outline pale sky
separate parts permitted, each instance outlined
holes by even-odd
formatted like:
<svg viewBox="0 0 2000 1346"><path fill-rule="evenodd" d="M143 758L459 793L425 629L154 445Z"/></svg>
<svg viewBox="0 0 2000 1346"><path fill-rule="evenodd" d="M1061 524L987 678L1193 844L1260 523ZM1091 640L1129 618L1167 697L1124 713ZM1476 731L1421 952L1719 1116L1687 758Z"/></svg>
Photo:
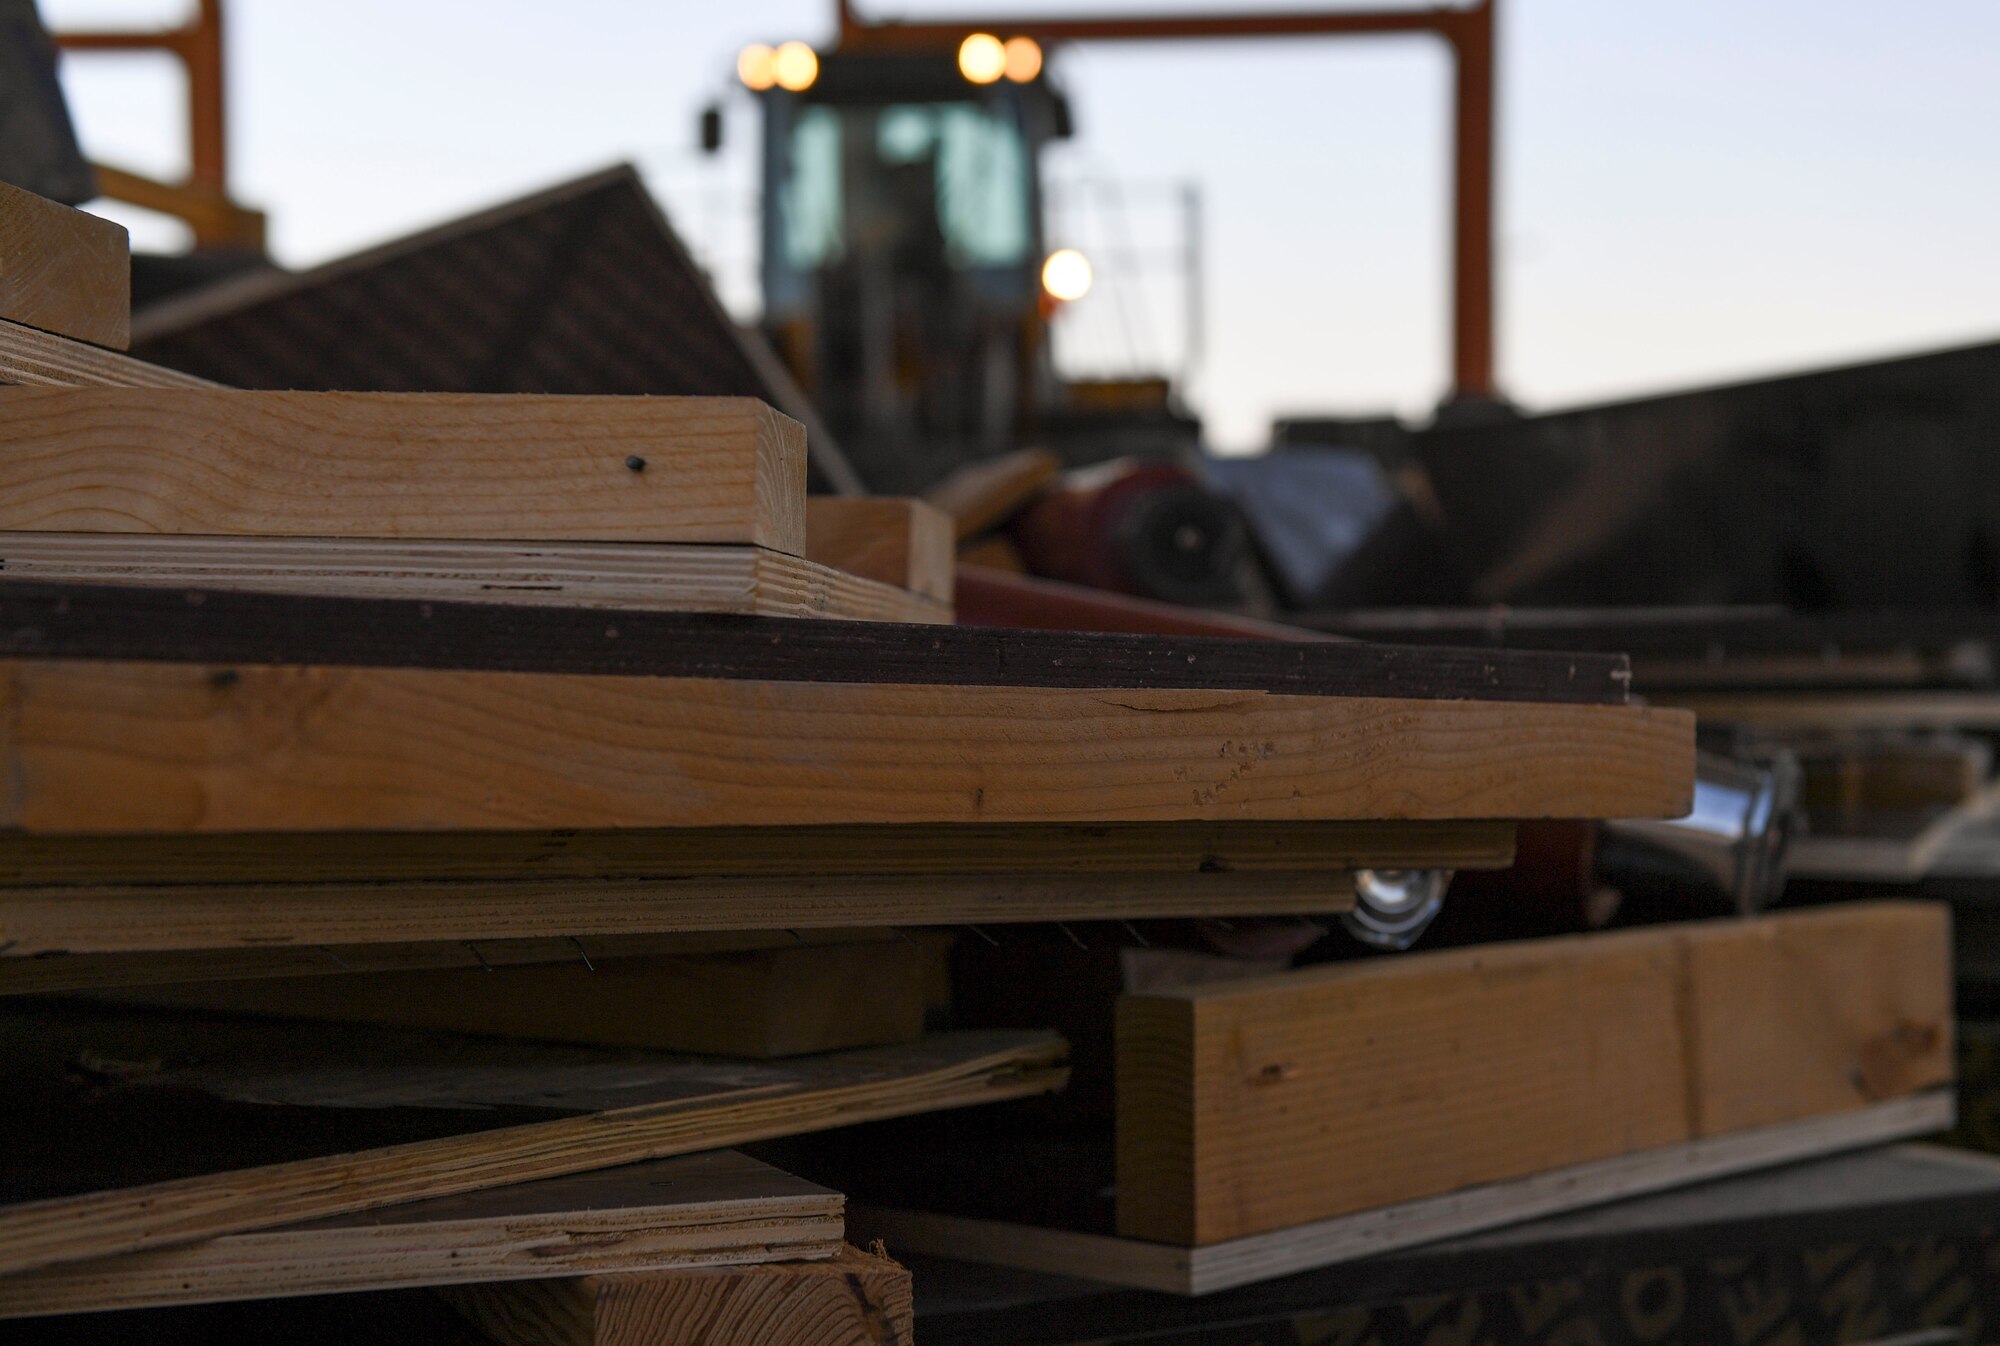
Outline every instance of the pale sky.
<svg viewBox="0 0 2000 1346"><path fill-rule="evenodd" d="M2000 336L2000 3L1989 0L1502 0L1500 375L1507 392L1531 409ZM280 261L305 266L624 158L636 161L739 308L749 305L755 110L740 92L730 99L730 145L719 161L693 152L696 111L730 83L734 52L746 41L830 36L832 1L486 0L230 0L231 122L236 195L269 211ZM1273 414L1428 412L1445 385L1447 55L1426 38L1069 47L1053 67L1075 105L1079 136L1050 159L1051 178L1128 183L1130 241L1152 255L1174 240L1161 186L1199 184L1207 234L1205 355L1187 392L1223 448L1260 444ZM184 146L178 78L154 57L87 57L64 72L88 153L141 171L173 172ZM1177 298L1105 285L1068 315L1074 358L1105 365L1126 348L1177 350ZM868 15L1132 10L1131 0L860 0ZM52 27L174 21L180 0L41 0ZM1090 247L1120 243L1114 215L1079 220ZM141 245L173 239L165 225L124 214Z"/></svg>

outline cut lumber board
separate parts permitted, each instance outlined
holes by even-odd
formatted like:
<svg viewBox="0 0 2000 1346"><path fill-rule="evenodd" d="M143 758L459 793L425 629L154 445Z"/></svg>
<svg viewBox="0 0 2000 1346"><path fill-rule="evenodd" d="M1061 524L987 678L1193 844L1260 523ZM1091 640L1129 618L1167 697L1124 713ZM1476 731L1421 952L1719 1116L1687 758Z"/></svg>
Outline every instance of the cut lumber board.
<svg viewBox="0 0 2000 1346"><path fill-rule="evenodd" d="M621 881L411 881L363 884L146 885L109 889L75 886L0 891L0 995L120 984L121 968L107 960L206 950L233 953L292 946L292 957L334 963L328 946L451 941L476 962L491 941L642 935L686 931L786 930L835 923L854 926L991 925L1037 921L1326 914L1353 907L1353 879L1346 872L1321 870L1188 873L1141 870L1129 873L910 874L811 879L784 876ZM141 961L127 984L158 983L161 974Z"/></svg>
<svg viewBox="0 0 2000 1346"><path fill-rule="evenodd" d="M2000 692L1977 690L1896 690L1869 692L1749 692L1672 694L1670 703L1696 711L1704 722L1744 724L1763 729L1847 731L1882 729L1901 730L1937 729L2000 730Z"/></svg>
<svg viewBox="0 0 2000 1346"><path fill-rule="evenodd" d="M806 918L812 910L839 911L839 925L909 923L908 894L886 885L870 898L873 881L895 878L1022 877L1020 889L986 883L989 896L964 910L999 920L1015 907L1032 911L1039 890L1030 876L1108 879L1128 887L1131 876L1319 875L1334 880L1352 868L1504 869L1514 862L1514 825L1507 821L1373 821L899 825L880 827L781 827L341 834L296 833L54 837L0 830L0 892L27 904L37 900L23 889L66 887L76 898L114 902L125 894L85 889L170 886L215 888L221 902L241 885L261 888L238 896L306 908L304 885L439 883L446 880L532 880L539 886L517 890L523 901L553 902L565 890L582 897L578 880L600 882L629 902L650 890L613 887L615 881L657 880L659 898L700 894L702 881L719 881L713 897L726 901L733 880L767 877L799 884L799 901L785 901L777 884L758 899L779 904L762 929L831 924ZM467 887L449 895L468 899L478 891ZM710 918L694 907L688 918L703 923Z"/></svg>
<svg viewBox="0 0 2000 1346"><path fill-rule="evenodd" d="M361 539L181 537L144 534L0 532L0 572L10 579L293 594L331 594L365 598L473 601L611 611L646 610L927 624L951 621L951 607L926 596L765 547L736 545L609 543L529 544L473 541L438 542Z"/></svg>
<svg viewBox="0 0 2000 1346"><path fill-rule="evenodd" d="M508 1284L454 1286L439 1293L498 1346L842 1346L909 1346L913 1338L912 1280L909 1271L882 1254L845 1246L831 1260L675 1270L648 1275L614 1275Z"/></svg>
<svg viewBox="0 0 2000 1346"><path fill-rule="evenodd" d="M205 1239L895 1116L1025 1096L1061 1087L1062 1040L1046 1034L945 1034L914 1043L763 1064L390 1030L80 1008L38 1008L14 1001L0 1011L0 1033L24 1116L11 1139L5 1186L14 1203L0 1208L0 1273L197 1242ZM118 1089L92 1088L90 1079L120 1081Z"/></svg>
<svg viewBox="0 0 2000 1346"><path fill-rule="evenodd" d="M1624 657L1380 646L1357 642L1286 643L1225 638L899 626L632 611L609 623L599 613L554 607L13 582L0 583L0 649L14 656L298 665L312 664L970 686L1228 689L1298 694L1627 705L1629 672Z"/></svg>
<svg viewBox="0 0 2000 1346"><path fill-rule="evenodd" d="M1951 909L1946 903L1885 901L1786 912L1750 921L1703 922L1686 926L1683 1029L1689 1061L1691 1129L1700 1138L1853 1109L1952 1081L1954 1069Z"/></svg>
<svg viewBox="0 0 2000 1346"><path fill-rule="evenodd" d="M0 318L80 341L121 350L129 344L131 279L128 230L121 225L0 181Z"/></svg>
<svg viewBox="0 0 2000 1346"><path fill-rule="evenodd" d="M1178 1246L1097 1232L1032 1226L990 1219L850 1203L848 1214L850 1237L883 1238L892 1249L1085 1278L1173 1294L1202 1295L1467 1234L1736 1174L1948 1130L1956 1117L1952 1091L1936 1089L1850 1111L1699 1139L1199 1247Z"/></svg>
<svg viewBox="0 0 2000 1346"><path fill-rule="evenodd" d="M132 662L0 660L0 703L10 730L0 761L11 787L0 807L0 825L41 833L446 830L928 823L1673 817L1688 810L1693 785L1693 717L1641 707L1271 695L1230 691L1028 688L645 678L358 668L232 667Z"/></svg>
<svg viewBox="0 0 2000 1346"><path fill-rule="evenodd" d="M212 388L218 386L201 378L45 332L0 318L0 384L64 387Z"/></svg>
<svg viewBox="0 0 2000 1346"><path fill-rule="evenodd" d="M359 944L266 944L241 947L110 954L65 954L0 958L0 995L41 994L217 981L336 976L382 972L440 971L574 963L592 965L615 959L694 956L698 954L897 939L902 932L881 926L831 929L780 929Z"/></svg>
<svg viewBox="0 0 2000 1346"><path fill-rule="evenodd" d="M1032 500L1061 473L1061 461L1047 449L1028 448L962 467L926 492L925 500L952 518L957 539L963 541L999 525Z"/></svg>
<svg viewBox="0 0 2000 1346"><path fill-rule="evenodd" d="M407 1287L493 1282L834 1257L842 1245L842 1197L733 1151L725 1150L578 1174L159 1250L73 1263L0 1278L0 1319Z"/></svg>
<svg viewBox="0 0 2000 1346"><path fill-rule="evenodd" d="M815 496L808 499L806 557L825 566L904 589L948 605L953 600L955 547L951 517L919 499Z"/></svg>
<svg viewBox="0 0 2000 1346"><path fill-rule="evenodd" d="M943 973L948 939L884 940L585 962L574 955L562 962L436 971L397 971L276 980L236 980L153 987L105 997L131 1003L333 1022L393 1025L561 1042L594 1043L751 1058L776 1058L917 1040L924 1032L927 982Z"/></svg>
<svg viewBox="0 0 2000 1346"><path fill-rule="evenodd" d="M803 553L805 477L803 430L754 399L256 392L234 390L0 387L0 529L18 531L157 533L251 536L723 543L760 545L795 556Z"/></svg>
<svg viewBox="0 0 2000 1346"><path fill-rule="evenodd" d="M1953 1074L1949 911L1940 904L1883 903L1494 946L1338 965L1121 1000L1117 1012L1117 1221L1120 1234L1167 1243L1204 1246L1475 1186L1883 1102L1948 1082Z"/></svg>
<svg viewBox="0 0 2000 1346"><path fill-rule="evenodd" d="M955 574L954 604L958 620L972 626L1053 631L1232 638L1270 641L1324 643L1333 639L1312 631L1241 615L1141 598L1107 590L1016 572L981 561L962 551Z"/></svg>

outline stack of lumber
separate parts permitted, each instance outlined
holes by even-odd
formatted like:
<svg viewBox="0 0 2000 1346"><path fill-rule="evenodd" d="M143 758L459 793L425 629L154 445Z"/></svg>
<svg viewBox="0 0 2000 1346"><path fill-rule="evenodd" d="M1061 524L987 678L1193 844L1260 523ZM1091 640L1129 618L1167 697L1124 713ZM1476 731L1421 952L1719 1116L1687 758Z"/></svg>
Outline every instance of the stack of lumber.
<svg viewBox="0 0 2000 1346"><path fill-rule="evenodd" d="M806 499L806 431L754 398L243 390L201 384L122 357L10 292L0 303L0 378L0 436L0 1055L30 1119L0 1165L0 1314L20 1317L432 1286L491 1340L907 1341L909 1277L890 1261L851 1249L839 1193L731 1150L1049 1095L1066 1083L1065 1042L1038 1027L936 1030L950 926L1323 915L1350 907L1357 870L1505 867L1521 819L1677 817L1692 795L1694 717L1634 702L1624 657L951 626L953 525L913 501ZM1870 959L1776 924L1281 974L1275 981L1131 999L1119 1014L1117 1228L1083 1249L1178 1267L1147 1282L1202 1289L1215 1248L1243 1277L1349 1255L1353 1219L1442 1233L1937 1123L1941 1016L1933 921L1869 928ZM1808 1043L1826 1048L1771 1117L1727 1091ZM1781 1012L1836 984L1860 997L1853 1033L1822 1044ZM1711 1087L1712 1022L1758 1025ZM1493 1097L1492 1144L1459 1153L1472 1097ZM1387 1163L1388 1137L1435 1135L1433 1163ZM911 1146L877 1156L908 1177L955 1155ZM1456 1198L1455 1192L1536 1183L1530 1202ZM1758 1001L1744 989L1777 969L1803 979ZM1636 1155L1645 1179L1577 1180ZM13 221L58 208L6 198ZM1446 1199L1450 1219L1398 1214Z"/></svg>

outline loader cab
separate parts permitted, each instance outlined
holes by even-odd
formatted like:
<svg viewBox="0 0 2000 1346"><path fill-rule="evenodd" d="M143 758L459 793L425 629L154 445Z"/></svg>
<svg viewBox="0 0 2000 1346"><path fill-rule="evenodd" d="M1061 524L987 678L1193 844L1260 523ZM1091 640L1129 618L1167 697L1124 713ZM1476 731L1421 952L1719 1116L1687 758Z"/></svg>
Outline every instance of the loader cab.
<svg viewBox="0 0 2000 1346"><path fill-rule="evenodd" d="M763 140L761 275L767 328L781 354L842 442L866 453L879 489L918 490L961 464L1013 447L1058 396L1048 357L1040 160L1044 147L1069 131L1066 105L1042 72L978 84L963 74L957 52L837 52L825 53L807 87L761 89Z"/></svg>

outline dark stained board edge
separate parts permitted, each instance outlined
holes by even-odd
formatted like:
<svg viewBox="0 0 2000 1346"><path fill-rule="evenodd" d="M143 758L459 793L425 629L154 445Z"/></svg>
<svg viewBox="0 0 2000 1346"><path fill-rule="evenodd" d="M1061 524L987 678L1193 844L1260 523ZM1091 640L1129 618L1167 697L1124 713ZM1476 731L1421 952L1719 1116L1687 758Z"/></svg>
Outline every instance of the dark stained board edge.
<svg viewBox="0 0 2000 1346"><path fill-rule="evenodd" d="M1610 705L1626 704L1630 671L1624 655L1410 647L1358 642L1287 642L663 613L619 612L468 603L6 581L0 583L0 656L224 664L360 666L778 681L1068 688L1209 689L1294 694Z"/></svg>
<svg viewBox="0 0 2000 1346"><path fill-rule="evenodd" d="M1767 606L1560 608L1494 606L1465 608L1391 608L1287 614L1287 620L1307 629L1354 639L1524 650L1606 651L1663 656L1719 658L1779 654L1831 655L1836 653L1901 649L1939 653L1963 644L2000 644L2000 611L1959 608L1866 610L1808 613Z"/></svg>

